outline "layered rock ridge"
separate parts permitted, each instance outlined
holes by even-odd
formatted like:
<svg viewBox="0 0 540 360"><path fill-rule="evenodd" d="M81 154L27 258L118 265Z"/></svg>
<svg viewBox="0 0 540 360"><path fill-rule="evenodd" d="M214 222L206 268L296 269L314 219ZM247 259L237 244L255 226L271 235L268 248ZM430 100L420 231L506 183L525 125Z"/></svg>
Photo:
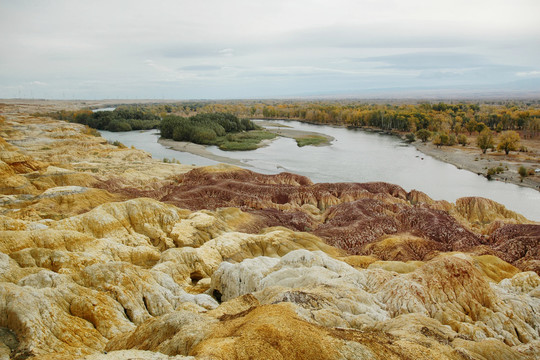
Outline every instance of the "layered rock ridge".
<svg viewBox="0 0 540 360"><path fill-rule="evenodd" d="M292 174L264 175L225 165L199 168L159 162L143 151L111 145L82 126L32 116L11 105L0 106L6 119L0 124L0 336L0 359L503 359L537 359L540 353L540 226L490 200L472 197L459 199L455 204L431 199L425 194L385 183L313 184L308 178Z"/></svg>

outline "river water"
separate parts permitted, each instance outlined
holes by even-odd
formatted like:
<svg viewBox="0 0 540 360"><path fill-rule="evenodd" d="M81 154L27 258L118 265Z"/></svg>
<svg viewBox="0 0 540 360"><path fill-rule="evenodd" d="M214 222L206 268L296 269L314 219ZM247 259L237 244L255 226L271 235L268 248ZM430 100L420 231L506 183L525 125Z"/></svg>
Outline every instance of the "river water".
<svg viewBox="0 0 540 360"><path fill-rule="evenodd" d="M207 148L212 153L242 161L249 170L270 174L286 171L307 176L314 182L359 182L382 181L399 185L408 191L415 189L422 191L434 199L454 202L458 197L477 196L489 198L503 204L509 209L519 212L532 220L540 221L540 192L535 190L497 181L490 181L483 177L435 159L420 152L413 146L404 143L396 137L359 130L303 123L295 121L274 121L296 129L324 133L336 138L330 145L317 147L309 146L300 148L292 138L277 138L268 146L252 151L232 152L219 150L215 145ZM101 131L103 137L110 141L117 140L128 146L132 145L151 153L155 159L174 158L182 163L200 165L211 165L217 162L202 157L169 149L157 143L159 132L155 130L138 132L116 133Z"/></svg>

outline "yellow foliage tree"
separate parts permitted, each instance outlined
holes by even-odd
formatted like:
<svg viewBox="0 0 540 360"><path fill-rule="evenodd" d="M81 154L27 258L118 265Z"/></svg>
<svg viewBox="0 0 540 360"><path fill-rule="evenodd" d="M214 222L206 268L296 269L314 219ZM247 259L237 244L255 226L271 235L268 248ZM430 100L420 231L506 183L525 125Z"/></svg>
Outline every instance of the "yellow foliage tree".
<svg viewBox="0 0 540 360"><path fill-rule="evenodd" d="M497 148L500 152L500 150L504 150L507 155L508 155L510 151L514 151L518 149L518 145L520 140L520 138L519 134L515 131L505 131L500 134L499 138L499 142Z"/></svg>

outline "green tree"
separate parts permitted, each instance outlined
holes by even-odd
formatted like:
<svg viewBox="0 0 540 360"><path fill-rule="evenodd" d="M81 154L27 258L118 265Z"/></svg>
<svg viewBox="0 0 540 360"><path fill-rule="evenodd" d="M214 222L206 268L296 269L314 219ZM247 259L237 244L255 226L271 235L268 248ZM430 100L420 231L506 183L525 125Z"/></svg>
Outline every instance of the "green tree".
<svg viewBox="0 0 540 360"><path fill-rule="evenodd" d="M466 146L468 142L468 140L466 136L467 135L461 134L459 135L458 135L457 139L458 143L462 145L462 146Z"/></svg>
<svg viewBox="0 0 540 360"><path fill-rule="evenodd" d="M409 133L404 137L406 137L406 141L409 143L411 143L415 141L415 134L413 133Z"/></svg>
<svg viewBox="0 0 540 360"><path fill-rule="evenodd" d="M131 131L132 129L129 123L125 121L114 119L116 120L111 121L108 126L107 129L109 131L116 132Z"/></svg>
<svg viewBox="0 0 540 360"><path fill-rule="evenodd" d="M485 129L488 127L482 122L478 122L476 126L476 130L479 134L480 133Z"/></svg>
<svg viewBox="0 0 540 360"><path fill-rule="evenodd" d="M426 129L421 129L416 132L416 137L420 139L423 142L427 142L427 141L431 136L432 135L430 131Z"/></svg>
<svg viewBox="0 0 540 360"><path fill-rule="evenodd" d="M486 128L479 135L477 139L477 145L482 151L485 154L488 148L492 148L494 145L493 137L492 133L490 129Z"/></svg>
<svg viewBox="0 0 540 360"><path fill-rule="evenodd" d="M504 150L506 154L507 155L508 155L510 151L514 151L518 149L518 145L520 140L520 137L518 133L514 131L503 131L499 136L499 142L497 148L500 152L500 150Z"/></svg>

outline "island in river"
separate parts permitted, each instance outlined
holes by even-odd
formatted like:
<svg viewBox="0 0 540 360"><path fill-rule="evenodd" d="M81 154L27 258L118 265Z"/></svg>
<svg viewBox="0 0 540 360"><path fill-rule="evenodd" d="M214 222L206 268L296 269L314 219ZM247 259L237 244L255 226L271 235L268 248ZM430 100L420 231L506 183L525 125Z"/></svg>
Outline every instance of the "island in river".
<svg viewBox="0 0 540 360"><path fill-rule="evenodd" d="M249 165L237 159L230 157L215 154L208 150L207 151L207 146L183 141L176 141L161 137L158 141L159 143L168 148L179 151L188 152L192 154L210 159L215 161L238 166L249 166ZM322 139L316 143L315 146L322 146L329 145L334 138L329 135L316 132L292 129L275 122L267 121L262 121L257 124L266 127L266 131L273 133L279 136L294 139L297 143L303 139ZM271 143L276 138L263 140L258 145L258 147L264 147Z"/></svg>

